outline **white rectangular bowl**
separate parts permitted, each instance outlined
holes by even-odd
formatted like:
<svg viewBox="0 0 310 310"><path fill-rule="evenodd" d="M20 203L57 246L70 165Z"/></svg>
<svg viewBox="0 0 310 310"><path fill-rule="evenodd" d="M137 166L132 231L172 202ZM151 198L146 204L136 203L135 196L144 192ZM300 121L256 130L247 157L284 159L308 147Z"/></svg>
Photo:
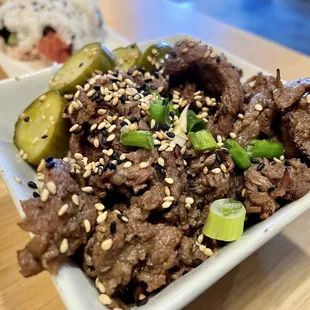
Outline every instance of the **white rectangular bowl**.
<svg viewBox="0 0 310 310"><path fill-rule="evenodd" d="M197 297L225 274L282 230L287 225L310 208L310 198L309 194L301 199L285 206L268 219L245 231L241 239L226 246L220 251L201 265L168 286L155 296L151 298L145 306L139 307L139 309L158 310L174 310L181 309ZM51 68L23 77L18 81L13 79L0 82L0 172L21 216L24 216L20 203L21 200L31 197L31 191L27 186L27 181L35 179L35 171L23 161L16 157L17 150L12 141L15 121L25 108L37 97L48 90L48 81L55 68ZM67 308L71 310L82 310L89 309L98 310L107 309L98 302L98 292L90 279L76 266L72 262L61 266L59 275L52 278ZM243 69L245 79L262 70L226 52L226 54L232 63ZM151 44L160 40L164 40L172 44L181 38L190 37L186 35L179 35L138 44L143 51ZM20 177L24 182L20 185L14 181L14 176Z"/></svg>

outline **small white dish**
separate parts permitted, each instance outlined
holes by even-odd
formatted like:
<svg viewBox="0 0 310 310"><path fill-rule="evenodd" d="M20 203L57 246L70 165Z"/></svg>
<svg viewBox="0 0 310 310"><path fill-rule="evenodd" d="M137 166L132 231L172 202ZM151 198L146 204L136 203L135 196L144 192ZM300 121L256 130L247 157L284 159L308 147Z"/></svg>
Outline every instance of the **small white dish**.
<svg viewBox="0 0 310 310"><path fill-rule="evenodd" d="M198 267L171 284L149 300L147 304L137 309L160 310L174 310L181 309L197 297L230 270L277 234L286 226L310 208L309 194L299 200L285 206L268 219L245 231L241 239L228 245L212 257ZM35 179L35 171L21 159L16 157L17 150L12 142L15 122L21 112L37 97L48 90L48 81L55 68L49 68L35 73L27 75L18 80L12 79L0 82L0 173L21 216L24 215L19 201L31 197L31 191L27 186L27 181ZM93 283L77 266L70 262L61 266L59 275L52 278L67 308L71 310L81 310L90 309L97 310L108 309L98 302L98 293ZM226 53L229 60L237 66L243 69L245 79L257 73L260 69L255 66L244 61L235 56ZM183 34L138 44L143 51L153 43L163 40L172 44L178 40L189 36ZM14 181L14 176L21 178L24 182L20 185ZM128 42L121 42L119 44L125 44Z"/></svg>

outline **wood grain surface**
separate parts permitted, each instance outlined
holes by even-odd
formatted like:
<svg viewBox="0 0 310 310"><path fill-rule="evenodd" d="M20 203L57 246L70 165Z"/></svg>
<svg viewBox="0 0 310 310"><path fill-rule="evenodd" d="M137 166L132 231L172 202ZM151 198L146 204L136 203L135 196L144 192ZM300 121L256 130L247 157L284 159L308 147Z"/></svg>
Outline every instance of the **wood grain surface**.
<svg viewBox="0 0 310 310"><path fill-rule="evenodd" d="M240 264L215 284L186 308L186 310L202 309L215 310L271 310L275 309L284 310L310 310L310 211L291 224L282 232ZM101 0L101 5L107 23L116 30L133 41L144 40L177 33L186 32L197 36L201 33L201 38L210 42L248 60L262 67L268 71L273 71L276 66L276 60L283 70L285 79L290 79L309 74L310 60L305 56L233 28L206 17L199 16L199 14L186 12L187 20L192 13L195 20L203 29L198 30L197 25L183 29L187 22L182 22L181 11L159 1L149 0L146 8L144 0L112 0ZM24 246L29 239L29 235L21 230L17 225L20 218L10 198L7 190L0 179L0 208L1 212L0 239L0 310L14 310L65 309L47 273L45 272L33 278L25 279L20 275L16 257L16 251ZM174 18L180 18L179 28L172 24ZM161 24L155 28L154 20L160 18ZM146 15L149 20L148 27L140 27L146 23ZM148 15L150 7L153 11L152 16ZM174 17L168 15L173 8ZM212 31L222 35L216 37ZM5 76L0 71L0 78ZM201 26L208 25L207 29Z"/></svg>

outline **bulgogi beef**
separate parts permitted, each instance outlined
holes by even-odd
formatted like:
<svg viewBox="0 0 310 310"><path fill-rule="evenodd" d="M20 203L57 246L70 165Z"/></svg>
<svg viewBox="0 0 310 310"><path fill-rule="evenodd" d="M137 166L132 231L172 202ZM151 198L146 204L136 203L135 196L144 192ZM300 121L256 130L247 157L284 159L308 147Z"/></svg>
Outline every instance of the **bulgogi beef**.
<svg viewBox="0 0 310 310"><path fill-rule="evenodd" d="M31 276L45 269L53 273L57 272L59 263L83 248L83 267L87 275L95 280L96 286L101 293L99 300L110 308L127 308L120 298L130 291L138 305L146 302L149 295L198 266L222 246L223 242L204 237L201 230L208 217L210 204L218 199L229 197L244 202L249 218L256 215L264 220L286 203L300 198L310 190L310 168L298 159L275 158L271 160L254 158L250 167L242 171L234 161L223 143L225 139L232 138L244 147L252 140L263 136L275 141L286 141L283 145L292 145L309 157L307 79L282 86L278 70L276 78L259 73L241 86L241 72L228 62L224 56L215 54L212 47L203 46L197 41L185 40L177 43L168 58L164 70L157 70L153 75L138 67L123 73L117 71L97 74L83 86L79 86L64 114L71 121L70 155L62 160L52 160L43 171L45 188L40 198L31 199L22 203L26 216L20 226L35 235L26 248L18 253L23 276ZM180 123L180 113L188 106L216 137L218 146L216 150L197 151L188 137L182 143L176 139L175 129ZM150 132L155 146L150 149L122 144L121 138L122 130ZM153 100L162 101L162 96L170 99L172 108L169 113L169 123L151 123L150 106ZM274 124L280 120L282 133ZM289 97L291 104L282 104Z"/></svg>

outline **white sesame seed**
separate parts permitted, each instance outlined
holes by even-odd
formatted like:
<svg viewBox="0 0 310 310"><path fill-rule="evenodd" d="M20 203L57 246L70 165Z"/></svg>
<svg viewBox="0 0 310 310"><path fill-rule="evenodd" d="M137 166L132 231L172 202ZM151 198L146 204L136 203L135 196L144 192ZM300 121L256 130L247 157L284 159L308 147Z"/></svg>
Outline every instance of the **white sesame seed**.
<svg viewBox="0 0 310 310"><path fill-rule="evenodd" d="M91 225L89 220L87 219L86 218L83 222L85 230L86 233L90 232L91 228Z"/></svg>
<svg viewBox="0 0 310 310"><path fill-rule="evenodd" d="M40 163L37 169L37 172L41 172L45 167L46 164L44 159L43 158L40 162Z"/></svg>
<svg viewBox="0 0 310 310"><path fill-rule="evenodd" d="M217 135L217 141L218 143L222 143L222 137L219 135Z"/></svg>
<svg viewBox="0 0 310 310"><path fill-rule="evenodd" d="M106 122L104 121L102 122L98 125L98 130L99 130L103 129L106 125Z"/></svg>
<svg viewBox="0 0 310 310"><path fill-rule="evenodd" d="M128 168L132 166L132 162L128 161L124 164L124 166L122 167L127 168Z"/></svg>
<svg viewBox="0 0 310 310"><path fill-rule="evenodd" d="M174 201L174 197L172 196L166 196L166 198L165 196L163 200L166 201Z"/></svg>
<svg viewBox="0 0 310 310"><path fill-rule="evenodd" d="M209 170L208 167L204 167L203 170L203 174L207 174Z"/></svg>
<svg viewBox="0 0 310 310"><path fill-rule="evenodd" d="M83 175L83 178L87 178L91 175L91 171L92 170L89 169L85 170L85 171Z"/></svg>
<svg viewBox="0 0 310 310"><path fill-rule="evenodd" d="M44 188L41 194L41 200L42 202L46 202L48 200L49 196L50 193L49 193L48 189Z"/></svg>
<svg viewBox="0 0 310 310"><path fill-rule="evenodd" d="M23 153L25 154L21 157L25 160L28 158L28 154L27 153Z"/></svg>
<svg viewBox="0 0 310 310"><path fill-rule="evenodd" d="M242 120L244 119L244 115L242 114L238 114L238 118Z"/></svg>
<svg viewBox="0 0 310 310"><path fill-rule="evenodd" d="M39 137L35 137L32 141L32 144L34 144L39 141Z"/></svg>
<svg viewBox="0 0 310 310"><path fill-rule="evenodd" d="M79 128L79 124L76 124L72 126L69 130L71 132L73 132Z"/></svg>
<svg viewBox="0 0 310 310"><path fill-rule="evenodd" d="M107 95L104 97L104 101L108 102L109 101L113 98L112 97L111 95Z"/></svg>
<svg viewBox="0 0 310 310"><path fill-rule="evenodd" d="M94 89L90 90L87 94L87 97L92 97L95 93L96 91Z"/></svg>
<svg viewBox="0 0 310 310"><path fill-rule="evenodd" d="M245 187L242 191L241 195L243 196L241 197L245 197L246 191Z"/></svg>
<svg viewBox="0 0 310 310"><path fill-rule="evenodd" d="M55 195L57 191L56 185L53 181L49 181L46 185L46 186L48 190L51 194Z"/></svg>
<svg viewBox="0 0 310 310"><path fill-rule="evenodd" d="M98 298L100 303L106 305L110 305L112 302L111 298L107 295L105 294L100 294Z"/></svg>
<svg viewBox="0 0 310 310"><path fill-rule="evenodd" d="M254 106L255 110L260 111L264 110L263 109L262 105L258 104L257 104Z"/></svg>
<svg viewBox="0 0 310 310"><path fill-rule="evenodd" d="M68 211L69 205L68 204L64 204L63 207L62 205L58 212L58 216L62 216L63 215Z"/></svg>
<svg viewBox="0 0 310 310"><path fill-rule="evenodd" d="M187 197L185 200L186 204L193 204L194 203L194 199L191 197Z"/></svg>
<svg viewBox="0 0 310 310"><path fill-rule="evenodd" d="M96 202L95 207L98 211L101 211L105 209L105 206L101 203L97 203Z"/></svg>
<svg viewBox="0 0 310 310"><path fill-rule="evenodd" d="M140 168L143 169L148 167L149 166L149 162L141 162L139 165Z"/></svg>
<svg viewBox="0 0 310 310"><path fill-rule="evenodd" d="M135 83L129 79L125 79L125 83L129 85L129 86L133 86L134 88L135 84Z"/></svg>
<svg viewBox="0 0 310 310"><path fill-rule="evenodd" d="M73 98L73 95L71 94L65 94L64 97L65 98L69 100Z"/></svg>
<svg viewBox="0 0 310 310"><path fill-rule="evenodd" d="M100 109L97 111L99 115L105 115L107 112L107 110L105 109Z"/></svg>
<svg viewBox="0 0 310 310"><path fill-rule="evenodd" d="M225 165L223 163L220 165L220 169L225 173L229 172L228 171Z"/></svg>
<svg viewBox="0 0 310 310"><path fill-rule="evenodd" d="M157 161L160 166L164 167L165 166L165 162L163 158L161 157L159 157Z"/></svg>
<svg viewBox="0 0 310 310"><path fill-rule="evenodd" d="M168 152L171 152L175 149L173 147L169 147L165 150Z"/></svg>
<svg viewBox="0 0 310 310"><path fill-rule="evenodd" d="M90 85L88 83L84 85L84 90L87 91L90 89Z"/></svg>
<svg viewBox="0 0 310 310"><path fill-rule="evenodd" d="M166 196L170 196L171 195L170 190L168 186L166 186L165 185L164 190Z"/></svg>
<svg viewBox="0 0 310 310"><path fill-rule="evenodd" d="M198 237L197 241L200 243L202 243L204 238L204 235L202 234L201 233Z"/></svg>
<svg viewBox="0 0 310 310"><path fill-rule="evenodd" d="M106 288L105 288L104 284L99 281L98 282L96 285L98 289L102 294L106 292Z"/></svg>
<svg viewBox="0 0 310 310"><path fill-rule="evenodd" d="M183 50L182 48L182 53L187 53L189 49L188 48L184 48Z"/></svg>
<svg viewBox="0 0 310 310"><path fill-rule="evenodd" d="M91 131L93 131L97 128L98 124L94 123L90 128Z"/></svg>
<svg viewBox="0 0 310 310"><path fill-rule="evenodd" d="M47 96L46 98L46 95L42 95L39 99L39 101L44 102L42 101L46 100Z"/></svg>
<svg viewBox="0 0 310 310"><path fill-rule="evenodd" d="M156 122L153 118L151 121L151 126L150 124L151 128L152 129L155 127L156 123Z"/></svg>
<svg viewBox="0 0 310 310"><path fill-rule="evenodd" d="M150 62L151 63L153 59L152 57L148 55L147 58L148 62Z"/></svg>
<svg viewBox="0 0 310 310"><path fill-rule="evenodd" d="M141 102L141 106L142 110L147 111L149 110L149 105L143 102L142 104Z"/></svg>
<svg viewBox="0 0 310 310"><path fill-rule="evenodd" d="M72 201L77 207L79 204L79 197L75 194L73 195L72 196Z"/></svg>
<svg viewBox="0 0 310 310"><path fill-rule="evenodd" d="M164 87L163 86L159 86L161 87L158 87L157 91L159 92L157 93L161 93L163 91Z"/></svg>
<svg viewBox="0 0 310 310"><path fill-rule="evenodd" d="M206 248L206 246L204 245L200 245L199 248L200 251L203 252L204 252L204 251Z"/></svg>
<svg viewBox="0 0 310 310"><path fill-rule="evenodd" d="M306 102L309 103L310 103L310 95L309 93L306 97Z"/></svg>
<svg viewBox="0 0 310 310"><path fill-rule="evenodd" d="M282 161L285 159L284 155L281 155L280 158L281 162Z"/></svg>
<svg viewBox="0 0 310 310"><path fill-rule="evenodd" d="M75 159L80 160L82 160L84 158L82 154L77 152L77 153L74 154Z"/></svg>
<svg viewBox="0 0 310 310"><path fill-rule="evenodd" d="M106 211L104 212L98 216L96 220L97 222L97 224L103 223L106 219L108 214L108 212Z"/></svg>
<svg viewBox="0 0 310 310"><path fill-rule="evenodd" d="M69 247L68 240L67 238L64 238L61 243L60 246L59 250L61 254L62 253L63 254L67 252Z"/></svg>
<svg viewBox="0 0 310 310"><path fill-rule="evenodd" d="M230 135L230 136L232 139L236 139L236 137L237 137L235 133L231 132Z"/></svg>
<svg viewBox="0 0 310 310"><path fill-rule="evenodd" d="M122 154L121 156L120 154L120 160L122 160L122 161L126 159L126 154Z"/></svg>
<svg viewBox="0 0 310 310"><path fill-rule="evenodd" d="M281 163L283 162L279 159L275 157L272 159L277 163Z"/></svg>
<svg viewBox="0 0 310 310"><path fill-rule="evenodd" d="M205 60L207 58L208 58L211 53L209 49L204 55Z"/></svg>
<svg viewBox="0 0 310 310"><path fill-rule="evenodd" d="M172 201L166 201L162 204L162 208L165 209L169 208L172 204Z"/></svg>
<svg viewBox="0 0 310 310"><path fill-rule="evenodd" d="M115 138L115 134L112 134L108 136L106 140L108 142L110 142L114 140Z"/></svg>
<svg viewBox="0 0 310 310"><path fill-rule="evenodd" d="M113 132L116 127L116 125L114 124L110 126L108 130L109 133Z"/></svg>
<svg viewBox="0 0 310 310"><path fill-rule="evenodd" d="M156 139L154 139L154 145L161 145L161 144L160 140Z"/></svg>
<svg viewBox="0 0 310 310"><path fill-rule="evenodd" d="M81 190L86 193L92 193L93 191L93 187L89 186L85 186L87 187L82 187Z"/></svg>
<svg viewBox="0 0 310 310"><path fill-rule="evenodd" d="M94 141L94 145L97 149L100 145L100 143L98 138L95 138Z"/></svg>
<svg viewBox="0 0 310 310"><path fill-rule="evenodd" d="M101 246L102 250L108 251L106 250L108 250L112 247L113 243L113 240L112 239L108 239L104 241L101 243Z"/></svg>
<svg viewBox="0 0 310 310"><path fill-rule="evenodd" d="M172 184L174 183L174 180L171 178L165 178L165 182L171 185Z"/></svg>
<svg viewBox="0 0 310 310"><path fill-rule="evenodd" d="M114 106L117 105L118 101L119 101L118 97L114 97L112 101L112 105Z"/></svg>
<svg viewBox="0 0 310 310"><path fill-rule="evenodd" d="M210 171L214 174L219 174L221 171L221 169L219 168L215 168Z"/></svg>
<svg viewBox="0 0 310 310"><path fill-rule="evenodd" d="M209 257L213 255L214 254L212 250L213 249L207 248L203 251L205 255Z"/></svg>

